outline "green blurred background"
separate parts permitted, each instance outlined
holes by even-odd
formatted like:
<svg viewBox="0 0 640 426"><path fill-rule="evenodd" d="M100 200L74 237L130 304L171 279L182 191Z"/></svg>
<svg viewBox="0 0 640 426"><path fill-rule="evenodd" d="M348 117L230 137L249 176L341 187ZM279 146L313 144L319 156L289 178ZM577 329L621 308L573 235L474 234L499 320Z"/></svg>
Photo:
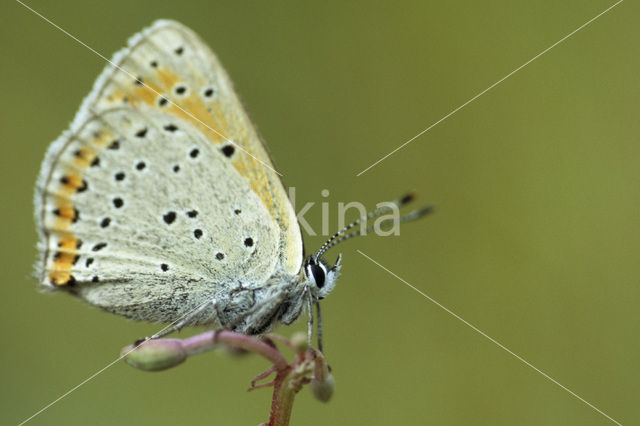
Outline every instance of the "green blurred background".
<svg viewBox="0 0 640 426"><path fill-rule="evenodd" d="M325 2L313 5L296 2L170 1L49 2L32 0L26 3L107 57L124 45L128 37L158 18L174 18L193 28L218 53L289 184L297 188L298 207L308 201L323 202L320 191L329 188L333 231L338 201L361 201L371 206L415 187L424 203L436 203L437 214L406 227L400 237L369 237L343 245L344 273L334 293L324 303L326 354L336 374L337 390L329 405L315 401L307 388L297 397L292 424L598 425L611 422L355 252L357 248L467 320L623 424L640 424L640 313L640 233L639 6L628 0L360 177L357 173L612 4L601 0L517 2L501 0L481 2ZM158 329L156 325L132 322L90 307L68 296L39 293L31 276L36 234L32 220L32 190L46 147L66 128L105 62L15 1L0 5L3 56L0 113L2 209L2 327L0 424L19 423L115 359L121 347ZM245 392L251 378L268 366L257 356L236 360L211 352L170 371L150 374L117 363L29 422L34 425L193 424L251 425L266 421L270 391ZM321 213L318 203L306 217L319 228ZM305 238L309 251L320 246L323 236ZM303 322L278 331L286 335L306 327Z"/></svg>

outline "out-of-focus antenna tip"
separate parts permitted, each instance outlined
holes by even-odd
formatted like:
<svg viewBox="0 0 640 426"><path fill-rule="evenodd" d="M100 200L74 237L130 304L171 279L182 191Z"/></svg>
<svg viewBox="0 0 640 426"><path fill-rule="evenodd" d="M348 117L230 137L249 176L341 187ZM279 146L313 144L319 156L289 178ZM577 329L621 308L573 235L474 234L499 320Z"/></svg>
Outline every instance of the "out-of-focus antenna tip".
<svg viewBox="0 0 640 426"><path fill-rule="evenodd" d="M406 194L399 200L398 205L401 207L409 203L417 198L417 191L413 190L411 190Z"/></svg>
<svg viewBox="0 0 640 426"><path fill-rule="evenodd" d="M433 212L435 209L435 205L429 205L417 210L417 216L420 217Z"/></svg>

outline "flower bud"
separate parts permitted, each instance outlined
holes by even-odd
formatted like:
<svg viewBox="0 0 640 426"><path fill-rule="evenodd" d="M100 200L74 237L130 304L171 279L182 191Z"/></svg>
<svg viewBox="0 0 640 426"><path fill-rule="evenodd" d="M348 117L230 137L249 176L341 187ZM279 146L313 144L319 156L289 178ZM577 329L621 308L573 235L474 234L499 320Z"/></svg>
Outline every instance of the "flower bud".
<svg viewBox="0 0 640 426"><path fill-rule="evenodd" d="M187 353L183 347L181 341L177 339L160 339L144 341L136 347L132 345L125 347L121 352L126 363L136 368L146 371L159 371L173 367L183 362L187 357Z"/></svg>
<svg viewBox="0 0 640 426"><path fill-rule="evenodd" d="M325 380L312 379L310 386L312 392L315 398L322 402L328 402L331 398L335 389L335 380L332 374L329 374Z"/></svg>

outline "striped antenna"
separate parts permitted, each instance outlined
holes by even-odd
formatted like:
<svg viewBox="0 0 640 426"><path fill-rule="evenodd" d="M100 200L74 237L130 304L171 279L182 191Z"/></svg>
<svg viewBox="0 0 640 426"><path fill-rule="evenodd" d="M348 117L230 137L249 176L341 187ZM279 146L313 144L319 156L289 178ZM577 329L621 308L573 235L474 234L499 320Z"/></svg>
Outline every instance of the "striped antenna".
<svg viewBox="0 0 640 426"><path fill-rule="evenodd" d="M383 206L378 208L355 220L337 232L326 241L315 254L315 258L321 257L328 249L345 240L362 234L359 230L349 233L347 232L362 223L365 223L391 211L392 209L387 203ZM401 222L414 220L430 212L433 208L433 205L425 208L412 212L400 219ZM402 197L394 201L393 204L400 208L414 200L416 197L416 193L412 191ZM364 235L374 228L370 226L365 230ZM385 220L381 225L388 224ZM388 222L393 223L390 219Z"/></svg>
<svg viewBox="0 0 640 426"><path fill-rule="evenodd" d="M435 206L431 205L411 212L406 215L401 217L399 221L401 223L416 220L434 211L434 207ZM362 235L359 231L349 233L345 234L329 243L324 250L323 253L327 251L334 246L348 239ZM386 228L395 222L391 219L388 220L380 224L380 229ZM371 225L366 228L365 234L373 230L375 225Z"/></svg>

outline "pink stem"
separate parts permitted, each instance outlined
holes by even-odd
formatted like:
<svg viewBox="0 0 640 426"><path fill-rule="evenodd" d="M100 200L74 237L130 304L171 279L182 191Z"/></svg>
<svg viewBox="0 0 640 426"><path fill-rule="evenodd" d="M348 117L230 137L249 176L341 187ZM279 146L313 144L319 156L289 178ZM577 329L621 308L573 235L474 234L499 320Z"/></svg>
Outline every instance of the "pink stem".
<svg viewBox="0 0 640 426"><path fill-rule="evenodd" d="M216 343L224 343L231 346L259 354L268 360L272 362L278 371L287 369L289 365L287 361L277 348L275 348L253 337L238 333L225 330L219 331L211 331L203 333L187 338L182 341L182 345L189 355L209 350L214 348Z"/></svg>

